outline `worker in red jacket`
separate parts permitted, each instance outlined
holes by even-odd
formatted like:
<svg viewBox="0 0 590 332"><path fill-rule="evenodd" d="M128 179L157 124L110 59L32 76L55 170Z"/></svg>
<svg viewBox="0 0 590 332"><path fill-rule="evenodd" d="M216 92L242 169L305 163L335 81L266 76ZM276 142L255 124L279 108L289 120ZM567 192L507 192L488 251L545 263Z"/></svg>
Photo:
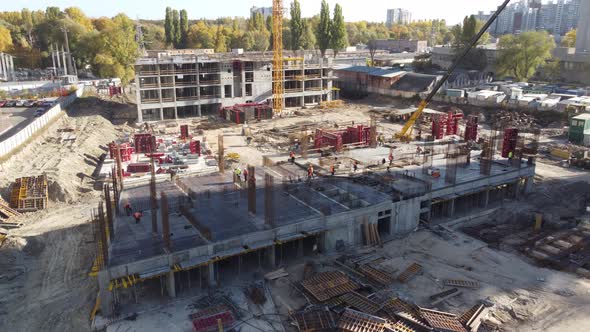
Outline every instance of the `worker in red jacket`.
<svg viewBox="0 0 590 332"><path fill-rule="evenodd" d="M136 222L136 224L139 224L142 216L143 216L142 212L138 211L134 213L133 216Z"/></svg>
<svg viewBox="0 0 590 332"><path fill-rule="evenodd" d="M130 202L127 201L124 206L124 209L127 215L127 216L131 216L132 210Z"/></svg>

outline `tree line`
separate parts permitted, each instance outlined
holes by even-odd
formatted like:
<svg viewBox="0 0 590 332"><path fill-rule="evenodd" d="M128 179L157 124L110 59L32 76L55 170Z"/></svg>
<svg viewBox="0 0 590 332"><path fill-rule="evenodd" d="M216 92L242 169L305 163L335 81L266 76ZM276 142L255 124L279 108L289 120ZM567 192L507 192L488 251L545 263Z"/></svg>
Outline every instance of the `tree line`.
<svg viewBox="0 0 590 332"><path fill-rule="evenodd" d="M51 66L51 51L54 47L65 43L64 29L68 32L70 48L79 69L89 68L100 77L121 77L125 83L134 77L133 65L139 53L135 22L122 13L110 19L106 17L89 18L78 7L69 7L62 10L57 7L48 7L44 10L31 11L26 8L19 12L0 12L0 50L15 55L17 67L39 68ZM290 5L288 18L284 18L283 31L283 47L287 50L318 50L324 57L328 49L335 49L334 56L348 45L368 44L377 39L409 39L426 40L430 46L443 44L458 50L466 46L483 24L472 16L465 18L462 23L451 27L443 20L425 20L402 25L396 24L389 27L382 23L361 22L345 22L341 5L336 4L332 11L325 0L320 3L319 14L308 18L302 18L299 0L294 0ZM222 18L211 20L189 20L187 11L167 7L163 20L141 20L142 42L147 49L196 48L214 49L217 53L239 48L262 52L272 49L272 17L264 18L259 12L248 18ZM500 47L502 55L498 60L498 66L506 76L517 72L528 74L521 77L529 77L530 70L509 68L511 56L508 51L529 50L530 41L524 40L529 34L501 37ZM484 69L487 64L482 50L472 50L462 66L467 69ZM527 64L538 64L549 59L548 54L555 45L536 47L534 51L542 51L542 61L530 61L529 54L516 57L527 59ZM575 32L566 35L563 46L571 46L575 41ZM486 43L490 36L486 34L479 43ZM536 42L548 40L544 37L532 40Z"/></svg>

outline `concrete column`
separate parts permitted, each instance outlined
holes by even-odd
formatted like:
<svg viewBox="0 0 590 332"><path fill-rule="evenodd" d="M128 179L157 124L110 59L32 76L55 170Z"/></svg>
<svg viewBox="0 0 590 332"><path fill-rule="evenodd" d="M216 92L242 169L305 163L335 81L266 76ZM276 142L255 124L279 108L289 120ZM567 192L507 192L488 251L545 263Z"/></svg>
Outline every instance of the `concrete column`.
<svg viewBox="0 0 590 332"><path fill-rule="evenodd" d="M164 118L163 108L158 109L160 110L160 120L163 120Z"/></svg>
<svg viewBox="0 0 590 332"><path fill-rule="evenodd" d="M519 181L515 182L512 186L513 193L514 195L514 199L519 199L520 193L520 188L521 186L520 182L520 178Z"/></svg>
<svg viewBox="0 0 590 332"><path fill-rule="evenodd" d="M326 252L326 234L327 233L323 232L317 235L317 248L319 252L324 253Z"/></svg>
<svg viewBox="0 0 590 332"><path fill-rule="evenodd" d="M533 183L534 181L533 177L526 177L525 180L523 189L523 193L525 194L529 194L533 189Z"/></svg>
<svg viewBox="0 0 590 332"><path fill-rule="evenodd" d="M217 281L215 277L215 271L216 265L217 263L213 262L215 263L210 263L207 267L208 279L207 279L209 288L210 287L216 287L217 285Z"/></svg>
<svg viewBox="0 0 590 332"><path fill-rule="evenodd" d="M4 56L4 54L2 53L0 53L0 78L5 78L6 76L2 60Z"/></svg>
<svg viewBox="0 0 590 332"><path fill-rule="evenodd" d="M9 56L10 70L10 79L12 80L16 80L14 67L14 63L13 61L14 57L13 56Z"/></svg>
<svg viewBox="0 0 590 332"><path fill-rule="evenodd" d="M450 199L452 200L447 201L447 217L453 217L455 212L455 199Z"/></svg>
<svg viewBox="0 0 590 332"><path fill-rule="evenodd" d="M107 288L109 288L110 278L108 270L104 270L99 272L98 276L99 288L100 306L101 314L104 316L109 317L113 315L113 297L111 291Z"/></svg>
<svg viewBox="0 0 590 332"><path fill-rule="evenodd" d="M489 203L490 189L488 189L482 194L484 194L483 203L483 207L486 208L487 208Z"/></svg>
<svg viewBox="0 0 590 332"><path fill-rule="evenodd" d="M265 252L266 256L267 265L274 269L276 266L276 245L273 244L272 246L266 248Z"/></svg>
<svg viewBox="0 0 590 332"><path fill-rule="evenodd" d="M304 255L304 239L300 239L298 240L297 249L297 258L302 258Z"/></svg>
<svg viewBox="0 0 590 332"><path fill-rule="evenodd" d="M3 78L4 77L8 82L9 78L7 65L5 60L6 58L6 54L2 53L0 58L0 62L2 67Z"/></svg>
<svg viewBox="0 0 590 332"><path fill-rule="evenodd" d="M166 275L166 287L168 296L174 298L176 297L175 282L175 278L174 273L175 272L171 271Z"/></svg>

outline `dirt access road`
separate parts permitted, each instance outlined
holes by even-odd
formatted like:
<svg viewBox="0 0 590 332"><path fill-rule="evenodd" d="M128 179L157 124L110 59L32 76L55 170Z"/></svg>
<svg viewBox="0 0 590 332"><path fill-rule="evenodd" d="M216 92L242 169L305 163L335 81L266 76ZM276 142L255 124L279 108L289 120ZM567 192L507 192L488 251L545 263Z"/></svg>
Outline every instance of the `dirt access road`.
<svg viewBox="0 0 590 332"><path fill-rule="evenodd" d="M114 106L94 98L82 98L69 108L67 113L19 153L0 165L0 188L5 199L11 182L17 177L47 174L50 185L50 196L53 200L47 210L20 216L10 221L23 223L22 227L12 230L0 249L0 331L84 331L90 328L89 314L95 300L97 291L96 281L87 275L94 256L95 248L89 217L91 211L99 201L101 192L96 190L92 175L96 168L101 154L105 153L107 144L115 138L124 127L116 127L111 124L108 109ZM72 142L61 142L58 129L71 128L77 139Z"/></svg>

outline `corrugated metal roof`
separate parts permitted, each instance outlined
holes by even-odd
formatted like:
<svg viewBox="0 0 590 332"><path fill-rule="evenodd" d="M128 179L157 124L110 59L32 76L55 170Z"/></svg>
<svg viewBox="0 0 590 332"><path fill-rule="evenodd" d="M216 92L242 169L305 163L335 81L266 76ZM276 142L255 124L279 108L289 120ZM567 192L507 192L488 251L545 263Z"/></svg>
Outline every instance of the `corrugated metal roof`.
<svg viewBox="0 0 590 332"><path fill-rule="evenodd" d="M405 74L406 72L402 70L390 69L386 69L378 67L358 66L350 66L352 67L339 68L338 70L353 72L364 73L374 76L389 77L393 77L399 75Z"/></svg>

